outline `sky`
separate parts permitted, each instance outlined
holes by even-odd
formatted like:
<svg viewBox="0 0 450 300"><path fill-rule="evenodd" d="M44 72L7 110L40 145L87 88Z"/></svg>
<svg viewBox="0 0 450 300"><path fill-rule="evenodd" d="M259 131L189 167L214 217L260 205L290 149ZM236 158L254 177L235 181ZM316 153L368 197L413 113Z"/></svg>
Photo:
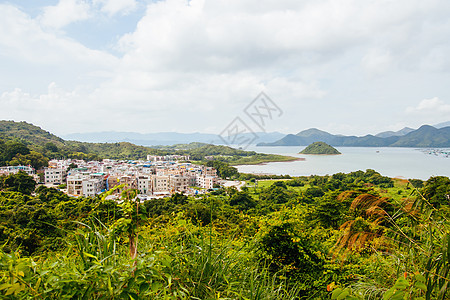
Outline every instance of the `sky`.
<svg viewBox="0 0 450 300"><path fill-rule="evenodd" d="M450 0L193 0L142 0L16 0L0 2L0 119L30 122L58 135L79 132L122 131L146 133L171 131L186 132L222 133L237 118L251 131L294 133L313 127L335 134L360 135L450 121ZM253 100L262 92L269 98L268 103L278 110L273 114ZM266 116L263 126L248 114L248 107L257 109Z"/></svg>

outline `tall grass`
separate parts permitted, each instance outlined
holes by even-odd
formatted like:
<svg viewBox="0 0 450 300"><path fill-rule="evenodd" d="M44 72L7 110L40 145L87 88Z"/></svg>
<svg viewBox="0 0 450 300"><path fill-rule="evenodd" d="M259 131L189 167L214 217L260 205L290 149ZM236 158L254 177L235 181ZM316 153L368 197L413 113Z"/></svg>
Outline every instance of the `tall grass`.
<svg viewBox="0 0 450 300"><path fill-rule="evenodd" d="M181 216L162 228L142 231L141 248L134 260L129 257L126 243L121 244L110 230L101 223L83 224L73 234L71 243L65 251L41 260L22 258L17 253L7 254L0 251L0 293L2 299L296 299L297 293L295 288L288 288L287 283L279 280L277 274L273 275L253 261L250 247L230 239L225 241L211 228L203 228L195 226Z"/></svg>
<svg viewBox="0 0 450 300"><path fill-rule="evenodd" d="M440 300L449 299L448 291L450 279L450 224L445 210L438 210L422 195L418 189L414 188L410 196L399 203L396 211L390 215L385 212L385 218L389 225L385 235L389 240L390 248L383 251L373 248L376 261L372 262L377 265L380 271L371 278L365 278L352 285L354 292L362 299L394 299L396 295L402 299L415 299Z"/></svg>

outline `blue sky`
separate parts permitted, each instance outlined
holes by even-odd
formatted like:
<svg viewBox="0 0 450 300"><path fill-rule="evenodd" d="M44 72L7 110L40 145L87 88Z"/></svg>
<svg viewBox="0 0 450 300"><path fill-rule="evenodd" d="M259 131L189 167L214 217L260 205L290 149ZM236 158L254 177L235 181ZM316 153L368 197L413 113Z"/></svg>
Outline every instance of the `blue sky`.
<svg viewBox="0 0 450 300"><path fill-rule="evenodd" d="M294 133L313 126L333 133L358 135L450 121L450 2L445 0L321 0L309 1L287 0L190 0L143 1L129 0L89 0L21 1L0 1L0 119L31 122L57 134L113 130L117 131L154 132L166 131L219 133L237 116L245 120L244 108L263 90L283 110L283 115L267 123L265 130Z"/></svg>

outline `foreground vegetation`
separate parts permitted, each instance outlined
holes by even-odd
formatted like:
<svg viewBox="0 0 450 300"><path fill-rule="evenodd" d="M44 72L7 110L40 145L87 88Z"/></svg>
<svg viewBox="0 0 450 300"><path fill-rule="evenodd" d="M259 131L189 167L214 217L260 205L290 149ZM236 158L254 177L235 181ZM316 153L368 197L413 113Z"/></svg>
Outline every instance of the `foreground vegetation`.
<svg viewBox="0 0 450 300"><path fill-rule="evenodd" d="M93 198L71 198L52 188L38 187L35 192L24 174L3 177L0 181L0 292L3 299L380 299L448 299L447 290L449 278L449 246L448 199L450 192L450 180L445 177L434 177L425 182L418 180L393 180L370 170L350 173L276 180L249 180L241 192L231 188L213 191L210 195L191 197L176 194L169 198L136 203L136 191L121 186L121 203L109 200L107 193Z"/></svg>

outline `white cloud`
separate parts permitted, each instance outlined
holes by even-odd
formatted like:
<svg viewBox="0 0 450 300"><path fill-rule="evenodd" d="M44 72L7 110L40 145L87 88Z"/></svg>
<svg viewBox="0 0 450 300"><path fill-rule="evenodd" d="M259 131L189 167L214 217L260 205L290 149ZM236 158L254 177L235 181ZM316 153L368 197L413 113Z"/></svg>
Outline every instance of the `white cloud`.
<svg viewBox="0 0 450 300"><path fill-rule="evenodd" d="M16 8L12 6L0 4L0 35L3 37L0 39L1 55L5 55L17 59L21 59L31 62L29 63L59 64L63 62L78 64L79 63L92 64L96 66L104 64L108 65L114 62L115 58L108 53L90 49L71 39L58 36L52 33L47 32L41 28L38 22L32 19ZM71 67L74 65L66 65L63 67Z"/></svg>
<svg viewBox="0 0 450 300"><path fill-rule="evenodd" d="M442 0L402 0L394 1L326 0L308 1L286 0L275 1L267 0L177 0L149 1L144 15L129 33L116 38L120 41L112 46L120 50L120 58L105 51L93 50L79 42L76 33L63 32L71 23L89 20L89 25L103 27L106 16L119 20L121 16L139 8L138 0L61 0L57 5L45 8L42 17L34 19L11 5L0 5L0 60L21 67L22 79L0 85L1 100L11 107L9 118L26 114L15 103L28 103L36 113L27 115L36 119L39 111L43 123L48 121L49 129L73 131L122 130L149 132L178 127L180 131L219 131L229 122L263 89L286 113L271 129L290 128L294 132L326 122L344 133L354 131L367 132L377 126L393 126L389 122L394 119L407 125L407 120L397 120L413 96L435 94L448 97L447 77L435 73L447 74L449 64L445 54L450 44L441 37L450 35L449 17L450 2ZM30 64L35 67L45 88L52 81L65 89L59 92L43 91L37 92L29 87L37 80L28 74ZM77 111L77 118L69 119L69 124L56 126L50 116L58 113L58 103L64 103L63 112ZM433 109L409 107L407 116L433 110L444 118L448 105L439 100ZM9 80L7 72L0 72L0 81ZM32 104L40 103L48 112ZM92 109L79 111L80 106ZM387 113L386 107L396 107ZM101 49L109 49L110 43ZM48 106L41 103L57 103Z"/></svg>
<svg viewBox="0 0 450 300"><path fill-rule="evenodd" d="M450 104L445 103L445 102L437 97L432 98L428 99L424 99L415 107L408 107L407 109L407 113L417 113L422 114L420 113L429 114L439 114L437 115L445 114L449 114L450 112Z"/></svg>
<svg viewBox="0 0 450 300"><path fill-rule="evenodd" d="M80 84L97 84L99 80L104 80L104 74L110 73L120 60L107 52L91 49L70 38L44 30L38 21L32 18L13 6L0 4L0 58L1 64L10 66L7 70L5 69L0 73L3 83L26 89L28 87L34 86L34 82L45 82L43 88L51 82L56 81L60 84L74 87ZM18 73L18 81L9 83L11 73Z"/></svg>
<svg viewBox="0 0 450 300"><path fill-rule="evenodd" d="M89 120L94 118L94 112L88 109L90 107L89 100L81 95L76 91L67 92L60 88L55 83L51 83L47 88L47 92L43 94L35 95L25 92L20 89L16 89L10 92L3 92L0 96L0 104L2 108L0 112L0 119L13 120L17 121L21 120L42 126L46 129L56 132L61 132L61 124L65 124L76 127L83 123L88 123L83 126L89 126Z"/></svg>
<svg viewBox="0 0 450 300"><path fill-rule="evenodd" d="M120 13L124 15L125 15L137 8L137 1L133 0L95 0L92 2L96 5L100 5L101 7L101 11L106 13L111 16Z"/></svg>
<svg viewBox="0 0 450 300"><path fill-rule="evenodd" d="M416 106L411 106L406 108L406 113L410 118L410 124L413 123L417 127L423 124L427 124L431 125L436 124L441 122L445 122L449 121L450 111L450 105L437 97L428 99L424 99Z"/></svg>
<svg viewBox="0 0 450 300"><path fill-rule="evenodd" d="M391 55L388 51L379 49L370 49L368 53L364 56L362 60L362 64L369 74L373 75L377 75L382 74L386 72L393 67L394 63L393 59Z"/></svg>
<svg viewBox="0 0 450 300"><path fill-rule="evenodd" d="M348 0L338 2L332 1L316 1L307 3L290 1L269 2L266 7L259 1L221 1L209 2L199 1L167 0L148 4L146 16L139 22L136 31L123 37L121 43L129 62L147 68L161 68L227 70L258 68L295 61L301 63L307 63L310 57L315 55L317 60L327 60L353 47L366 44L369 53L364 62L370 68L380 70L379 63L387 65L394 59L389 48L395 46L394 53L404 44L398 44L399 39L408 44L417 33L416 27L440 6L435 0L428 4L417 1L381 1L368 4L364 1ZM375 50L380 46L374 45L382 39L386 44L382 51Z"/></svg>
<svg viewBox="0 0 450 300"><path fill-rule="evenodd" d="M44 7L42 13L38 18L44 28L61 29L74 22L79 22L95 18L101 18L102 15L107 15L108 17L112 17L117 14L126 15L137 8L138 4L136 0L59 0L59 2L55 5Z"/></svg>
<svg viewBox="0 0 450 300"><path fill-rule="evenodd" d="M424 69L428 69L434 71L446 71L450 70L450 59L448 53L450 53L450 43L444 45L439 45L430 50L430 51L421 61L421 65Z"/></svg>
<svg viewBox="0 0 450 300"><path fill-rule="evenodd" d="M44 7L43 12L40 18L40 21L43 26L58 29L62 28L67 25L74 22L85 20L91 17L90 5L87 1L81 0L60 0L56 5Z"/></svg>

